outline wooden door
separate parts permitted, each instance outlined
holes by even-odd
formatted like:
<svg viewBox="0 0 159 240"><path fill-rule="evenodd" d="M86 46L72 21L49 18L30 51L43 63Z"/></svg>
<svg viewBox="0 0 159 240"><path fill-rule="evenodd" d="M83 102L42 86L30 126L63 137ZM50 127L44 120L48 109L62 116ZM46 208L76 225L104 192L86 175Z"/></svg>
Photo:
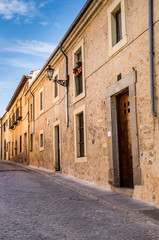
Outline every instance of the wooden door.
<svg viewBox="0 0 159 240"><path fill-rule="evenodd" d="M10 160L10 141L8 144L8 160Z"/></svg>
<svg viewBox="0 0 159 240"><path fill-rule="evenodd" d="M55 154L55 169L56 171L60 171L60 166L61 168L60 163L60 140L59 129L59 125L55 126L55 150L54 148Z"/></svg>
<svg viewBox="0 0 159 240"><path fill-rule="evenodd" d="M120 180L120 186L123 187L127 187L132 188L133 186L133 162L132 153L131 134L130 114L131 108L130 109L129 93L127 92L117 97L117 109L118 129L118 136L119 156L119 160Z"/></svg>
<svg viewBox="0 0 159 240"><path fill-rule="evenodd" d="M24 133L24 156L26 163L27 161L27 133Z"/></svg>

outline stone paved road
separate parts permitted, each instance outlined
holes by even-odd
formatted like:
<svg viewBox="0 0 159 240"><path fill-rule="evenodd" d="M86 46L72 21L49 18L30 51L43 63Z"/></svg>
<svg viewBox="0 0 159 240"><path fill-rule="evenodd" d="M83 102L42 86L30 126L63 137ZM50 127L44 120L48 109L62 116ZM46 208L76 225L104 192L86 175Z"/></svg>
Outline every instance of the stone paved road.
<svg viewBox="0 0 159 240"><path fill-rule="evenodd" d="M58 183L55 179L49 178L44 174L39 174L36 172L25 167L8 163L9 162L0 161L0 240L44 240L42 239L52 240L56 239L61 240L74 240L76 239L81 240L85 239L94 240L96 239L101 240L126 240L130 239L139 240L146 240L159 239L159 226L150 223L146 223L138 218L120 210L114 209L110 206L77 191L66 185Z"/></svg>

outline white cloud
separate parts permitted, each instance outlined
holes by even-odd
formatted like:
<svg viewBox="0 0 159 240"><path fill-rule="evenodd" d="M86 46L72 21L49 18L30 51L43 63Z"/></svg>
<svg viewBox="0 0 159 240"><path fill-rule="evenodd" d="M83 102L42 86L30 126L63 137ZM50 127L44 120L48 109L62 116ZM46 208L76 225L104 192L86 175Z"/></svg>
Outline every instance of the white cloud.
<svg viewBox="0 0 159 240"><path fill-rule="evenodd" d="M39 23L44 26L48 25L48 22L46 21L41 22Z"/></svg>
<svg viewBox="0 0 159 240"><path fill-rule="evenodd" d="M40 62L36 61L37 62L34 62L30 60L30 61L26 59L20 58L5 58L1 57L0 60L0 64L3 65L11 66L13 67L26 69L31 70L40 68L41 66Z"/></svg>
<svg viewBox="0 0 159 240"><path fill-rule="evenodd" d="M26 54L38 56L45 57L45 58L47 57L52 53L56 46L56 44L45 42L34 40L30 41L26 40L27 41L16 40L16 43L12 46L6 47L5 50L9 52L13 52Z"/></svg>
<svg viewBox="0 0 159 240"><path fill-rule="evenodd" d="M7 90L7 86L6 82L0 81L0 92L3 92L6 88Z"/></svg>
<svg viewBox="0 0 159 240"><path fill-rule="evenodd" d="M39 7L44 7L51 1L42 1L41 3L40 1Z"/></svg>
<svg viewBox="0 0 159 240"><path fill-rule="evenodd" d="M0 15L2 15L4 19L8 19L8 20L13 18L13 17L18 15L23 16L32 16L36 11L35 3L33 1L29 1L27 2L23 0L1 0L0 3Z"/></svg>
<svg viewBox="0 0 159 240"><path fill-rule="evenodd" d="M54 25L56 28L62 28L62 26L59 22L55 22Z"/></svg>

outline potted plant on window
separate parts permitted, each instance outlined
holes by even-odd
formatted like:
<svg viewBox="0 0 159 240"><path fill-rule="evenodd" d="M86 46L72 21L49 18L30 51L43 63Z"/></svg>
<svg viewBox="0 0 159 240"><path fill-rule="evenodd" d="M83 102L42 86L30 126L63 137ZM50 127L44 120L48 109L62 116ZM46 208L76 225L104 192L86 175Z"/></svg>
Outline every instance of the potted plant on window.
<svg viewBox="0 0 159 240"><path fill-rule="evenodd" d="M82 71L82 63L79 59L76 63L76 66L74 66L73 70L73 74L75 75L76 78Z"/></svg>

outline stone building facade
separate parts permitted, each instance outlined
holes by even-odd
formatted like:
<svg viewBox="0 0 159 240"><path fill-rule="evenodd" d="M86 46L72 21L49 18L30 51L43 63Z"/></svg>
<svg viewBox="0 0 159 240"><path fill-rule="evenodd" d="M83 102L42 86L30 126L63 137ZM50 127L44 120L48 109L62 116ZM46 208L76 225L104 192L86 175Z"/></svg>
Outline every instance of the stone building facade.
<svg viewBox="0 0 159 240"><path fill-rule="evenodd" d="M152 203L159 204L159 167L158 110L158 80L159 72L158 65L159 53L158 49L159 19L157 12L159 2L154 0L152 32L149 26L151 1L123 0L88 0L84 7L46 63L25 91L24 96L27 100L26 121L22 121L12 132L8 131L8 137L6 143L11 142L10 138L19 139L27 132L27 161L21 160L31 165L57 171L109 189L130 195L135 198L141 199ZM49 81L45 74L50 64L54 71L53 79L65 80L68 72L69 78L69 87L60 86L56 81ZM151 74L150 67L150 36L153 32L153 74ZM12 112L17 100L7 108L7 116ZM2 116L2 129L6 117ZM153 99L155 110L151 110ZM152 75L155 83L150 82ZM4 143L4 136L1 141Z"/></svg>

